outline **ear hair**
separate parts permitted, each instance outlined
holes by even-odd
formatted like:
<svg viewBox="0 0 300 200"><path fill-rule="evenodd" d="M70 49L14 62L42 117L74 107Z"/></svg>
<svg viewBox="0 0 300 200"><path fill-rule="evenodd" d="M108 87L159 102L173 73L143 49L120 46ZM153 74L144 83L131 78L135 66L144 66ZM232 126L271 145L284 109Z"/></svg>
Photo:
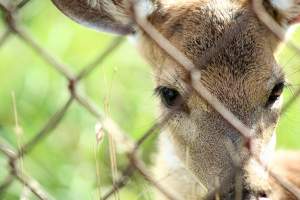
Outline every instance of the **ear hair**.
<svg viewBox="0 0 300 200"><path fill-rule="evenodd" d="M123 35L130 34L135 32L134 28L131 24L131 17L130 4L134 1L130 0L51 0L57 7L60 10L66 15L75 21L81 24L103 31L110 32ZM152 0L140 0L146 8L153 8L152 4Z"/></svg>
<svg viewBox="0 0 300 200"><path fill-rule="evenodd" d="M281 21L280 22L281 24L288 25L294 24L300 22L300 1L298 0L270 0L270 3L273 8L277 11L280 16Z"/></svg>
<svg viewBox="0 0 300 200"><path fill-rule="evenodd" d="M271 4L276 8L280 10L287 10L291 7L293 6L293 0L271 0Z"/></svg>

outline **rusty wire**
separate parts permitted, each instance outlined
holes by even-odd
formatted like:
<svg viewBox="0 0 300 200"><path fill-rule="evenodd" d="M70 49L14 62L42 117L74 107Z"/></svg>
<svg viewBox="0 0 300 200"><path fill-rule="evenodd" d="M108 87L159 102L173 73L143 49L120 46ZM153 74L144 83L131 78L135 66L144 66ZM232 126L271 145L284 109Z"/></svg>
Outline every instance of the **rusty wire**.
<svg viewBox="0 0 300 200"><path fill-rule="evenodd" d="M118 47L122 44L124 38L120 37L116 38L107 49L81 71L77 74L71 71L69 66L58 59L40 45L21 23L16 16L18 11L24 7L31 0L23 0L17 4L7 3L0 0L0 8L3 13L3 18L6 24L6 28L0 37L0 47L9 39L10 35L16 35L28 46L32 49L46 62L68 81L68 85L65 89L69 91L69 98L63 105L45 124L35 136L16 150L9 146L4 141L0 140L0 152L7 157L7 164L9 173L0 185L0 193L6 190L14 181L18 181L31 191L40 200L53 199L33 178L23 173L18 167L18 163L22 157L27 155L33 148L44 140L56 127L61 121L69 109L70 105L76 102L99 121L101 122L104 131L112 136L116 143L124 147L129 163L122 173L119 179L114 183L109 191L103 195L101 199L107 199L112 196L115 192L126 186L130 178L137 173L162 193L168 199L175 200L183 198L174 195L173 191L169 191L157 182L147 169L145 164L139 155L139 148L147 139L152 134L163 127L170 117L172 117L172 113L165 116L161 121L156 123L146 132L142 136L139 140L135 141L128 136L131 135L126 133L111 119L106 117L89 98L78 89L81 80L87 77L96 68ZM157 31L143 16L139 16L136 10L134 18L135 23L160 47L172 58L187 70L192 78L191 87L195 89L201 97L205 100L228 122L245 138L245 143L251 144L247 149L254 159L264 167L261 160L252 152L251 146L252 134L251 129L246 126L215 97L198 81L201 75L199 71L189 59ZM280 40L284 40L283 30L267 13L262 5L262 0L253 0L253 9L259 18ZM283 187L300 199L300 190L287 181L277 175L272 171L268 173ZM295 95L283 108L282 113L293 104L300 94L300 90L298 90ZM286 44L300 54L300 49L290 42ZM210 56L214 56L212 52Z"/></svg>

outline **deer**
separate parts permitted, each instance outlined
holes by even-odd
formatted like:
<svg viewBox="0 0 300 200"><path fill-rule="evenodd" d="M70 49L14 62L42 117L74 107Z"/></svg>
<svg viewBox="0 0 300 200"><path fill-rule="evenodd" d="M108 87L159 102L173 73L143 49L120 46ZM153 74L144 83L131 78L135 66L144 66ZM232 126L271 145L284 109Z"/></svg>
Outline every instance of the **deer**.
<svg viewBox="0 0 300 200"><path fill-rule="evenodd" d="M188 86L191 78L188 71L171 57L150 38L135 22L134 17L133 0L51 0L60 11L73 20L83 25L102 31L134 38L136 46L143 57L151 64L155 77L155 92L161 100L160 113L173 113L159 137L153 173L155 178L165 188L171 191L176 198L190 200L215 199L217 194L222 199L234 199L236 194L236 173L240 172L241 199L270 199L274 200L297 199L294 195L279 184L256 162L246 153L242 155L243 139L240 133L234 128L200 96ZM274 55L278 49L281 42L266 25L262 23L254 12L251 1L247 0L139 0L137 4L143 14L156 30L189 59L190 59L201 73L200 81L208 90L212 94L248 127L253 130L255 141L255 151L263 160L269 168L274 170L285 179L299 188L300 184L300 152L294 151L275 151L276 137L276 128L280 115L282 100L282 93L285 86L285 75ZM263 6L271 17L286 30L293 25L300 22L300 0L263 0ZM242 166L238 169L232 157L229 146L234 153L239 153ZM203 63L203 56L213 48L218 50ZM157 194L155 199L167 199L163 195Z"/></svg>

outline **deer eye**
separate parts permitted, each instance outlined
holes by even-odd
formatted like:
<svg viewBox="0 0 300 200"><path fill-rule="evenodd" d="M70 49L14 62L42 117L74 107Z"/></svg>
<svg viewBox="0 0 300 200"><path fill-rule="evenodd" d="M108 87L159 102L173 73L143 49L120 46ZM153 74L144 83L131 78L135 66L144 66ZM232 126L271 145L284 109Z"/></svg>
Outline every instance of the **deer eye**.
<svg viewBox="0 0 300 200"><path fill-rule="evenodd" d="M177 90L170 88L161 86L155 89L156 93L160 96L162 102L166 107L171 108L179 105L182 99L181 95L180 94Z"/></svg>
<svg viewBox="0 0 300 200"><path fill-rule="evenodd" d="M267 106L270 106L274 104L280 97L283 91L285 84L284 82L279 82L281 83L276 84L272 90L269 97L267 102Z"/></svg>

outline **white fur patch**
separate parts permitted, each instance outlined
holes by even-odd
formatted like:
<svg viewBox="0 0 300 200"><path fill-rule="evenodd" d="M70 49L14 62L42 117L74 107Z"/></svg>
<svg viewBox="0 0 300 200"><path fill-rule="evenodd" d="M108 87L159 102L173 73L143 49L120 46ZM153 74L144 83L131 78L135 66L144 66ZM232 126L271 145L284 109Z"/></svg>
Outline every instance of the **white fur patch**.
<svg viewBox="0 0 300 200"><path fill-rule="evenodd" d="M137 46L138 45L138 41L139 37L138 39L138 34L131 34L127 37L128 39L128 40L132 45Z"/></svg>
<svg viewBox="0 0 300 200"><path fill-rule="evenodd" d="M135 3L135 8L137 12L137 15L140 17L146 17L152 14L155 10L156 9L152 1L150 0L139 0L141 1L137 1L136 5Z"/></svg>
<svg viewBox="0 0 300 200"><path fill-rule="evenodd" d="M271 4L276 8L280 10L284 10L282 11L288 10L295 4L294 1L295 0L271 0Z"/></svg>
<svg viewBox="0 0 300 200"><path fill-rule="evenodd" d="M261 155L260 153L260 158L264 165L268 166L268 165L273 158L274 158L276 143L276 133L273 133L273 134L270 141L263 149Z"/></svg>
<svg viewBox="0 0 300 200"><path fill-rule="evenodd" d="M100 5L98 1L96 0L88 0L87 3L87 4L93 8L98 8L98 5Z"/></svg>
<svg viewBox="0 0 300 200"><path fill-rule="evenodd" d="M233 8L237 8L233 1L228 0L224 0L221 2L218 0L211 0L210 3L207 8L217 14L215 15L218 16L222 17L222 20L224 20L228 22L228 24L231 20L232 16L230 14L230 10Z"/></svg>
<svg viewBox="0 0 300 200"><path fill-rule="evenodd" d="M282 107L283 101L283 95L272 105L271 109L278 110Z"/></svg>
<svg viewBox="0 0 300 200"><path fill-rule="evenodd" d="M183 167L183 163L181 161L176 155L175 150L172 143L171 142L167 137L163 137L161 140L161 144L160 144L163 148L162 154L164 159L169 167L176 169L179 168Z"/></svg>

